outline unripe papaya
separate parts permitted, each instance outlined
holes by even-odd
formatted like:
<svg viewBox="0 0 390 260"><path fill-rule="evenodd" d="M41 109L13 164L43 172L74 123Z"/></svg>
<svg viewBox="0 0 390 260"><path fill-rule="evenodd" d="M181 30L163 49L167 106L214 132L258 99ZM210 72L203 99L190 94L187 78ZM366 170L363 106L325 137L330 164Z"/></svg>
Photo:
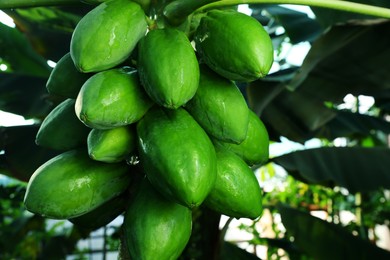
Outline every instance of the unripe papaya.
<svg viewBox="0 0 390 260"><path fill-rule="evenodd" d="M55 107L46 117L43 121L37 133L35 141L37 145L57 150L68 150L76 148L86 144L86 139L90 130L78 120L74 111L75 101L74 99L67 99Z"/></svg>
<svg viewBox="0 0 390 260"><path fill-rule="evenodd" d="M82 150L70 150L54 157L39 167L33 174L28 183L24 203L28 211L41 215L48 218L59 219L66 219L73 218L88 213L111 199L123 193L129 185L131 180L132 176L129 172L129 168L125 163L117 164L108 164L95 161L90 159L86 151Z"/></svg>
<svg viewBox="0 0 390 260"><path fill-rule="evenodd" d="M247 133L249 117L249 109L245 100L241 92L233 82L227 79L222 77L211 70L204 65L201 65L199 85L195 96L184 106L196 120L205 130L208 134L219 140L240 144L244 139Z"/></svg>
<svg viewBox="0 0 390 260"><path fill-rule="evenodd" d="M120 214L124 212L126 207L127 201L126 197L122 195L115 197L108 201L91 211L77 217L68 219L70 222L79 227L91 230L94 230L107 225L120 215Z"/></svg>
<svg viewBox="0 0 390 260"><path fill-rule="evenodd" d="M88 152L90 157L95 160L104 162L109 163L119 162L125 160L136 147L136 136L135 129L128 126L124 126L111 129L104 130L96 129L92 129L87 138Z"/></svg>
<svg viewBox="0 0 390 260"><path fill-rule="evenodd" d="M124 61L129 57L139 40L145 35L147 28L145 13L137 3L129 0L112 0L100 4L93 9L80 20L75 29L72 36L70 46L70 54L78 70L82 72L97 72L115 67Z"/></svg>
<svg viewBox="0 0 390 260"><path fill-rule="evenodd" d="M123 67L100 72L88 79L82 87L76 100L75 109L77 117L86 125L92 128L101 129L108 129L131 124L139 120L153 104L143 89L139 82L137 71L133 70L128 67Z"/></svg>
<svg viewBox="0 0 390 260"><path fill-rule="evenodd" d="M212 139L214 145L218 147L222 147L233 152L242 158L248 165L261 164L265 163L269 157L269 138L267 130L263 123L260 119L254 112L250 110L249 117L249 121L247 134L243 142L239 144L235 144L221 141L216 139Z"/></svg>
<svg viewBox="0 0 390 260"><path fill-rule="evenodd" d="M236 11L224 10L211 10L201 20L194 37L196 48L199 53L202 60L211 68L222 76L235 81L250 82L267 75L273 63L273 48L271 38L259 22L254 18L245 14Z"/></svg>
<svg viewBox="0 0 390 260"><path fill-rule="evenodd" d="M49 93L69 98L75 99L77 96L79 91L84 83L91 75L79 72L76 68L70 56L70 53L66 53L58 62L52 71L46 84L46 87Z"/></svg>
<svg viewBox="0 0 390 260"><path fill-rule="evenodd" d="M214 185L216 174L216 157L214 148L209 138L205 132L197 123L185 109L179 108L175 110L155 106L137 123L137 132L139 140L139 150L140 160L145 170L146 175L152 184L156 189L167 197L181 204L192 208L201 204L208 194Z"/></svg>
<svg viewBox="0 0 390 260"><path fill-rule="evenodd" d="M152 186L147 179L144 179L137 194L126 211L124 221L124 229L125 241L131 259L153 260L157 259L162 260L176 260L181 254L189 240L191 234L192 224L192 214L190 209L167 199L160 195Z"/></svg>
<svg viewBox="0 0 390 260"><path fill-rule="evenodd" d="M199 65L193 47L184 32L175 29L165 28L150 31L139 43L138 62L138 68L141 81L146 91L153 101L162 106L169 108L175 109L183 105L194 96L199 83Z"/></svg>
<svg viewBox="0 0 390 260"><path fill-rule="evenodd" d="M217 178L214 187L206 199L204 203L207 207L220 213L229 216L237 218L249 218L254 219L260 216L262 212L262 193L258 182L253 172L242 159L232 152L226 150L216 149L217 159Z"/></svg>

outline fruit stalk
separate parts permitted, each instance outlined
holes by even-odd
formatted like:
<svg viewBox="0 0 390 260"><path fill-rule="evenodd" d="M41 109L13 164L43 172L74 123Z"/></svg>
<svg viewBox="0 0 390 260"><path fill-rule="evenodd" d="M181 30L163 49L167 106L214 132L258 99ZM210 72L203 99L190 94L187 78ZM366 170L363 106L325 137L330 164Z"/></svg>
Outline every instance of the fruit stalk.
<svg viewBox="0 0 390 260"><path fill-rule="evenodd" d="M237 5L242 4L284 4L301 5L305 5L313 7L318 7L332 9L341 11L350 12L367 15L385 18L390 19L390 9L382 7L375 6L346 1L336 0L277 0L223 0L221 1L213 2L199 8L194 12L201 12L212 9L221 7Z"/></svg>
<svg viewBox="0 0 390 260"><path fill-rule="evenodd" d="M76 4L80 3L80 0L4 0L0 1L0 9L17 8L35 7L46 6L68 5Z"/></svg>

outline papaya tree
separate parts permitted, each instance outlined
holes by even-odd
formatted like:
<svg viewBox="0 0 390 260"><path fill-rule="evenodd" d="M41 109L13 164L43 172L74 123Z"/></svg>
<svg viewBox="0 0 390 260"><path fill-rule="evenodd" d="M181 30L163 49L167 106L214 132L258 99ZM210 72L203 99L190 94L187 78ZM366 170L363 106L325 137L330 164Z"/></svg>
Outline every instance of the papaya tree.
<svg viewBox="0 0 390 260"><path fill-rule="evenodd" d="M34 214L27 217L22 214L12 223L21 227L17 241L0 243L0 256L38 258L61 257L74 252L77 241L121 215L125 218L117 236L119 259L258 259L258 257L224 240L228 225L232 219L250 219L254 225L240 227L252 233L251 246L267 245L269 258L287 256L291 259L389 259L390 252L378 246L375 234L370 236L376 225L389 225L390 201L388 193L390 188L388 135L390 131L388 119L389 107L390 4L384 0L335 1L279 0L200 0L83 0L3 0L0 9L14 20L14 28L0 22L0 109L34 120L33 125L0 127L0 173L19 180L21 188L15 206ZM23 238L29 229L38 229L44 234L44 219L58 219L73 223L70 234L48 238L42 243L36 243L32 253L17 253L27 242ZM302 144L317 139L322 145L280 155L270 154L270 146L285 139ZM273 224L274 238L263 236L257 225L266 211L280 218L285 230ZM289 63L284 53L287 45L296 46L307 42L311 48L300 65ZM265 181L274 179L277 166L287 172L282 180L287 188L271 190L265 189ZM340 222L339 212L345 205L356 217L356 222L345 225ZM281 4L310 6L314 17L286 7ZM374 102L367 111L361 111L360 96L370 96ZM344 98L348 95L356 97L355 107L343 109ZM312 209L322 209L330 218L320 219L311 215ZM230 218L224 228L219 228L222 215ZM62 250L53 251L53 244L60 241ZM240 12L241 4L246 4L250 13ZM5 199L12 197L9 192L4 192ZM341 137L345 145L336 145Z"/></svg>

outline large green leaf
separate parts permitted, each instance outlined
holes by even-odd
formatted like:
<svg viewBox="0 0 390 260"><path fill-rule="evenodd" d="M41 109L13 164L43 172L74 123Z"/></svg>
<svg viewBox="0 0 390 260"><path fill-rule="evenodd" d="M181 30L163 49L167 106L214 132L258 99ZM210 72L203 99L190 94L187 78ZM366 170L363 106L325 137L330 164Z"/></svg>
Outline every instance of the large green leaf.
<svg viewBox="0 0 390 260"><path fill-rule="evenodd" d="M260 260L260 258L259 258L253 254L250 253L229 242L225 241L222 246L220 258L218 259L223 260Z"/></svg>
<svg viewBox="0 0 390 260"><path fill-rule="evenodd" d="M294 237L294 244L309 255L318 260L347 260L345 259L361 260L374 259L379 260L390 259L390 252L375 246L370 242L363 240L358 237L351 234L341 227L327 222L312 216L305 212L285 206L279 204L278 209L281 215L283 224L286 228L288 233Z"/></svg>
<svg viewBox="0 0 390 260"><path fill-rule="evenodd" d="M299 179L310 184L320 184L331 187L335 185L347 188L351 193L372 191L381 188L390 188L390 176L389 172L390 164L390 149L377 147L373 148L351 147L325 147L293 152L271 159L286 169L290 174Z"/></svg>

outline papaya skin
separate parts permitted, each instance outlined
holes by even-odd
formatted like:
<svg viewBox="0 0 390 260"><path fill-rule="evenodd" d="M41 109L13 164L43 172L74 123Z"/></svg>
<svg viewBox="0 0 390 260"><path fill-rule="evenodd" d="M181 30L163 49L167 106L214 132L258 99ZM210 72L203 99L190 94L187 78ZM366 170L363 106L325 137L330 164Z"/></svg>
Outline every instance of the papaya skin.
<svg viewBox="0 0 390 260"><path fill-rule="evenodd" d="M194 39L196 44L196 48L202 60L211 68L222 76L235 81L249 82L263 77L267 75L273 63L273 48L271 38L259 22L254 18L236 11L229 10L213 10L208 12L206 16L202 17L200 24L196 30Z"/></svg>
<svg viewBox="0 0 390 260"><path fill-rule="evenodd" d="M137 71L126 67L107 70L100 72L88 79L82 87L76 100L75 107L75 111L78 118L86 125L92 128L99 129L110 129L131 124L137 122L153 104L143 89L139 82Z"/></svg>
<svg viewBox="0 0 390 260"><path fill-rule="evenodd" d="M221 141L216 139L212 139L215 146L223 148L233 152L239 156L249 165L261 165L267 162L269 157L269 138L267 130L265 126L258 116L250 109L249 117L249 121L247 134L243 142L239 144L235 144Z"/></svg>
<svg viewBox="0 0 390 260"><path fill-rule="evenodd" d="M100 4L93 9L82 18L77 25L72 35L70 46L70 53L76 67L80 71L85 73L90 72L98 72L112 68L120 64L128 58L134 49L139 40L145 35L147 28L145 13L137 3L129 0L112 0Z"/></svg>
<svg viewBox="0 0 390 260"><path fill-rule="evenodd" d="M68 219L82 215L93 210L107 201L123 193L130 184L132 178L127 164L107 164L95 161L90 158L85 150L70 150L54 157L39 167L33 174L29 180L24 200L25 206L28 211L53 219Z"/></svg>
<svg viewBox="0 0 390 260"><path fill-rule="evenodd" d="M185 109L190 113L205 130L208 134L219 140L238 144L243 141L247 133L249 118L249 109L244 97L234 82L222 77L210 69L205 65L201 65L200 79L198 89L194 97L185 105Z"/></svg>
<svg viewBox="0 0 390 260"><path fill-rule="evenodd" d="M198 206L202 203L213 186L216 178L216 157L214 148L208 136L187 111L182 108L174 110L154 106L137 124L138 143L138 147L141 163L149 180L156 189L168 198L190 208Z"/></svg>
<svg viewBox="0 0 390 260"><path fill-rule="evenodd" d="M180 256L189 240L191 234L192 224L192 214L190 209L174 202L168 200L159 194L145 178L140 187L138 192L126 211L124 221L124 229L125 241L131 259L135 259L152 260L156 259L165 260L175 260Z"/></svg>
<svg viewBox="0 0 390 260"><path fill-rule="evenodd" d="M92 129L87 138L88 152L90 157L95 160L104 162L109 163L113 163L122 161L126 159L126 157L130 155L130 153L136 149L136 138L135 129L129 126L124 126L111 129L103 130L96 129Z"/></svg>
<svg viewBox="0 0 390 260"><path fill-rule="evenodd" d="M184 32L175 29L165 28L150 31L139 43L138 56L138 68L142 84L152 100L156 103L167 108L175 109L183 105L194 96L198 86L199 80L199 65L193 47Z"/></svg>
<svg viewBox="0 0 390 260"><path fill-rule="evenodd" d="M226 150L217 149L217 178L214 187L206 199L204 203L208 208L231 217L240 218L247 218L254 219L260 216L262 212L262 192L255 176L251 169L247 166L245 162L235 154Z"/></svg>
<svg viewBox="0 0 390 260"><path fill-rule="evenodd" d="M90 129L80 122L76 116L74 111L75 101L74 99L66 99L54 108L46 117L43 121L37 133L35 141L37 145L55 150L62 151L78 148L86 145L86 139L90 130Z"/></svg>

